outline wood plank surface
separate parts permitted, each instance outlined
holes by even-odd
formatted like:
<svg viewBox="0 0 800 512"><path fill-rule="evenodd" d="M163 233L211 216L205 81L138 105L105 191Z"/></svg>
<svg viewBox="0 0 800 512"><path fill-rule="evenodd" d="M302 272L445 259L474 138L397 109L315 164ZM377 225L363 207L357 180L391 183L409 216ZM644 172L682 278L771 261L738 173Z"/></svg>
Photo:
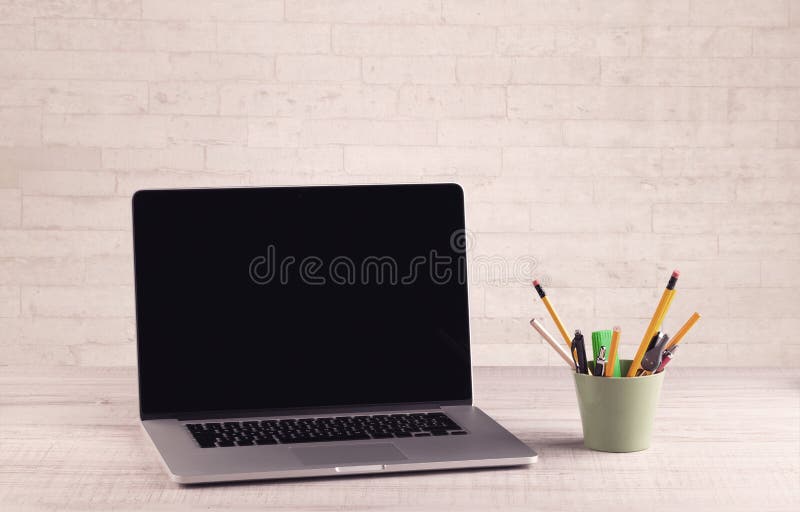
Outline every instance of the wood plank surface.
<svg viewBox="0 0 800 512"><path fill-rule="evenodd" d="M372 510L492 510L636 510L714 510L737 511L800 510L800 369L723 369L673 368L666 377L650 450L629 454L607 454L584 449L572 378L567 370L549 367L519 368L478 368L475 372L476 403L540 453L538 463L528 467L229 484L182 487L169 481L139 423L134 369L57 367L46 370L18 367L0 367L0 510L102 511L107 510Z"/></svg>

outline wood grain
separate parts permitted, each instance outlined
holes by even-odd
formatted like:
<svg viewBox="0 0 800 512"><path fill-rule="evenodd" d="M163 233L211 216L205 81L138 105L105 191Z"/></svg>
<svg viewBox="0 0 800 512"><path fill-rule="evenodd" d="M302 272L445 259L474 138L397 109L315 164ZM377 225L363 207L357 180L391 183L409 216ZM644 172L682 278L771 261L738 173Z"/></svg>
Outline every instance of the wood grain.
<svg viewBox="0 0 800 512"><path fill-rule="evenodd" d="M135 371L127 368L92 368L58 367L43 371L3 366L0 370L0 502L3 510L83 511L88 510L252 510L270 508L289 510L468 510L568 510L599 506L606 510L638 509L695 511L796 510L800 507L800 369L740 370L673 368L665 380L651 450L629 454L608 454L584 450L571 376L559 368L478 368L475 377L476 403L540 453L537 465L508 469L437 472L375 477L354 477L182 487L169 481L138 421Z"/></svg>

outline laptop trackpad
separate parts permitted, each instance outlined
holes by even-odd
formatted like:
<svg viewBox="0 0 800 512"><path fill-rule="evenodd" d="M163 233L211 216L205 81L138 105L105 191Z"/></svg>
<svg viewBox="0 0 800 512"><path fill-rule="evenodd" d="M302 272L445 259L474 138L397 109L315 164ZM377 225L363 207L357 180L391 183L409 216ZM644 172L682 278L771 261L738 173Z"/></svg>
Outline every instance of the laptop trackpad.
<svg viewBox="0 0 800 512"><path fill-rule="evenodd" d="M377 463L408 459L392 443L382 443L380 444L316 447L293 447L291 451L306 465L334 465L372 462Z"/></svg>

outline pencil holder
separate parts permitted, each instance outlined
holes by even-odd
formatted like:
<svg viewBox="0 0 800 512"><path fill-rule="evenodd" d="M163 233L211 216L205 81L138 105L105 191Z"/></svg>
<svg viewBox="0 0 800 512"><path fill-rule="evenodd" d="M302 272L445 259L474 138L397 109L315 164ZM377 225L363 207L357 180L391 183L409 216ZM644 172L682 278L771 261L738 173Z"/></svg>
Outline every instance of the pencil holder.
<svg viewBox="0 0 800 512"><path fill-rule="evenodd" d="M631 452L645 450L650 446L653 422L663 380L664 372L648 376L628 378L622 377L597 377L573 372L584 437L584 445L589 449L608 452ZM627 374L631 360L620 360L621 375Z"/></svg>

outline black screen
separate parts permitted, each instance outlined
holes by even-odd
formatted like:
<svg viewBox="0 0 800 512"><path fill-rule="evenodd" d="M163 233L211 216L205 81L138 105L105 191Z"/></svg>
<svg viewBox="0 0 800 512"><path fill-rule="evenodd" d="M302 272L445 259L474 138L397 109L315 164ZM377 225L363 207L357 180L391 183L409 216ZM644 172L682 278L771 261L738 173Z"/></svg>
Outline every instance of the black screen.
<svg viewBox="0 0 800 512"><path fill-rule="evenodd" d="M468 400L471 396L467 287L463 239L464 219L462 190L456 185L379 186L170 190L139 191L133 198L140 406L142 417L164 417L181 413Z"/></svg>

